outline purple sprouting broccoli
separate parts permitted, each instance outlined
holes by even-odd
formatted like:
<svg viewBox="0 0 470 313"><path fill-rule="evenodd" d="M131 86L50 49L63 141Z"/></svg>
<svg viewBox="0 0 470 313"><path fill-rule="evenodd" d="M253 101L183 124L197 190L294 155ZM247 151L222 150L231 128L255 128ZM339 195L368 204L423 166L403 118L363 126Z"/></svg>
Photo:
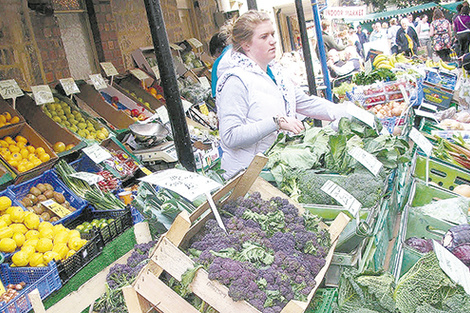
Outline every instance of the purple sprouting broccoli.
<svg viewBox="0 0 470 313"><path fill-rule="evenodd" d="M215 257L210 251L211 250L205 250L201 252L199 256L196 260L195 262L202 265L207 269L212 262L214 261Z"/></svg>
<svg viewBox="0 0 470 313"><path fill-rule="evenodd" d="M293 234L291 233L276 232L273 235L269 240L270 248L274 250L275 251L282 251L286 253L287 254L293 254L295 251L296 242Z"/></svg>
<svg viewBox="0 0 470 313"><path fill-rule="evenodd" d="M142 254L140 253L136 250L135 250L130 254L132 255L128 258L127 263L129 266L133 268L138 267L143 267L146 263L147 260L148 262L148 258L147 254Z"/></svg>
<svg viewBox="0 0 470 313"><path fill-rule="evenodd" d="M112 267L111 267L106 279L108 286L112 289L116 289L128 284L131 283L135 275L133 268L126 264L116 264Z"/></svg>
<svg viewBox="0 0 470 313"><path fill-rule="evenodd" d="M145 243L141 244L137 244L134 246L134 250L139 253L143 255L148 256L151 249L156 245L157 241L152 241Z"/></svg>
<svg viewBox="0 0 470 313"><path fill-rule="evenodd" d="M209 275L208 274L209 279L213 280L217 280L221 283L228 286L231 282L241 277L247 277L254 281L256 280L257 274L257 269L251 264L247 262L242 262L234 260L228 258L216 257L213 262L209 267L208 271Z"/></svg>

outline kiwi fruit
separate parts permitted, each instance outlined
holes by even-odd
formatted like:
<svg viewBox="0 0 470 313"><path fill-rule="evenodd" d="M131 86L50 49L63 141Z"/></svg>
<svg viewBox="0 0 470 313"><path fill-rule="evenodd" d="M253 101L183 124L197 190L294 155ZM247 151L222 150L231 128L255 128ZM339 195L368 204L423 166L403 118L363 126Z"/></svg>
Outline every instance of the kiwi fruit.
<svg viewBox="0 0 470 313"><path fill-rule="evenodd" d="M67 201L65 201L65 202L61 204L64 208L69 209L70 207L70 203Z"/></svg>
<svg viewBox="0 0 470 313"><path fill-rule="evenodd" d="M45 184L40 183L36 185L36 188L40 190L41 192L42 193L43 193L47 190L45 186L43 185Z"/></svg>
<svg viewBox="0 0 470 313"><path fill-rule="evenodd" d="M48 183L44 183L43 185L45 186L47 190L55 191L54 190L54 189L52 185Z"/></svg>
<svg viewBox="0 0 470 313"><path fill-rule="evenodd" d="M43 209L42 205L36 205L38 206L33 206L32 208L35 214L36 213L37 215L41 215L44 211L44 207Z"/></svg>
<svg viewBox="0 0 470 313"><path fill-rule="evenodd" d="M49 212L44 212L39 216L45 221L49 221L51 218L51 216Z"/></svg>
<svg viewBox="0 0 470 313"><path fill-rule="evenodd" d="M26 207L30 207L34 205L33 201L30 198L26 197L21 201L25 208Z"/></svg>
<svg viewBox="0 0 470 313"><path fill-rule="evenodd" d="M37 204L38 201L36 196L30 193L30 195L29 193L26 197L30 199L33 203L33 204Z"/></svg>
<svg viewBox="0 0 470 313"><path fill-rule="evenodd" d="M36 187L32 187L30 190L30 194L32 194L36 196L36 197L40 195L41 195L42 192L37 188Z"/></svg>
<svg viewBox="0 0 470 313"><path fill-rule="evenodd" d="M62 204L66 201L65 197L63 196L64 195L58 192L54 192L54 198L57 203Z"/></svg>
<svg viewBox="0 0 470 313"><path fill-rule="evenodd" d="M47 200L46 196L41 194L42 195L37 196L38 203L39 202L46 201Z"/></svg>
<svg viewBox="0 0 470 313"><path fill-rule="evenodd" d="M52 222L55 222L59 220L60 219L56 216L55 216L49 219L51 220L48 221Z"/></svg>
<svg viewBox="0 0 470 313"><path fill-rule="evenodd" d="M51 190L47 190L42 194L48 199L50 199L54 197L54 192Z"/></svg>

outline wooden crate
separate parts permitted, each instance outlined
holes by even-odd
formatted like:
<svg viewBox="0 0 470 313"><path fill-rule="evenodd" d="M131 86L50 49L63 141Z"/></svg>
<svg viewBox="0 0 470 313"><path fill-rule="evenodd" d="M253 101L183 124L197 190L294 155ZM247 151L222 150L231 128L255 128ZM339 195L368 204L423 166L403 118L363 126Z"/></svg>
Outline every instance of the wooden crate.
<svg viewBox="0 0 470 313"><path fill-rule="evenodd" d="M127 289L124 293L129 313L145 312L149 308L154 308L164 313L199 312L162 282L159 278L160 274L165 271L179 281L186 270L194 267L194 263L179 247L185 247L189 241L203 226L208 219L213 218L207 201L189 215L184 211L177 217L168 232L161 237L149 264L141 271L131 289ZM286 195L258 176L267 161L266 157L257 155L247 170L232 180L213 195L213 199L218 207L229 201L245 195L250 192L260 192L263 199L268 199L278 196L288 199ZM233 301L228 294L228 288L216 281L208 280L208 273L200 268L189 287L193 293L202 299L220 313L231 313L235 312L252 313L260 312L246 301ZM349 217L341 213L328 229L331 237L332 245L326 258L326 263L315 279L316 283L306 302L292 300L283 308L282 312L300 313L305 311L314 294L324 277L331 262L338 237L349 221ZM303 209L296 203L290 200L302 213Z"/></svg>

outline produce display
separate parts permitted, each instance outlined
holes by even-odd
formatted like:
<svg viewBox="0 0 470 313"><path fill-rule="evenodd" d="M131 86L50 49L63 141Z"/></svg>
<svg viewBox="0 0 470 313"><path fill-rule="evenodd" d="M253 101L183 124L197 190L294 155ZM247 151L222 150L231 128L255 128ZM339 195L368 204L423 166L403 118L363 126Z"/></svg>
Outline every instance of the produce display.
<svg viewBox="0 0 470 313"><path fill-rule="evenodd" d="M7 303L11 301L16 298L19 294L20 291L25 288L26 284L25 282L21 282L18 284L9 284L7 287L6 291L0 295L0 302L4 301L5 302Z"/></svg>
<svg viewBox="0 0 470 313"><path fill-rule="evenodd" d="M92 231L94 227L98 228L103 228L110 224L110 223L114 222L114 219L106 219L102 218L104 219L94 219L90 222L84 222L81 224L75 227L75 229L79 231L82 234L89 234L91 230Z"/></svg>
<svg viewBox="0 0 470 313"><path fill-rule="evenodd" d="M15 266L20 267L29 266L34 267L47 265L53 259L57 261L64 260L71 256L86 244L87 240L81 239L79 231L70 230L59 224L54 226L50 223L46 221L40 221L40 216L32 212L26 212L18 206L11 206L12 202L8 197L2 196L0 199L0 211L2 215L0 217L0 251L6 253L14 253L11 257L11 261Z"/></svg>
<svg viewBox="0 0 470 313"><path fill-rule="evenodd" d="M66 200L66 199L62 193L54 191L54 187L50 184L46 183L40 183L35 186L30 188L29 192L20 202L28 211L33 212L40 216L44 221L54 222L58 221L60 217L46 206L41 204L41 202L51 199L55 202L59 204L71 213L77 210Z"/></svg>
<svg viewBox="0 0 470 313"><path fill-rule="evenodd" d="M55 121L57 123L83 138L101 141L109 137L109 132L106 128L101 126L92 119L79 112L76 108L72 107L64 101L54 97L55 102L43 105L42 108L45 114Z"/></svg>
<svg viewBox="0 0 470 313"><path fill-rule="evenodd" d="M377 105L372 107L368 109L368 111L373 113L380 119L382 119L386 117L401 116L404 111L407 107L406 103L402 102L398 102L392 101L382 105Z"/></svg>
<svg viewBox="0 0 470 313"><path fill-rule="evenodd" d="M116 96L111 96L105 92L101 91L102 98L108 103L118 110L125 112L128 115L136 120L141 121L145 120L147 118L144 114L144 108L138 109L130 109L120 102L119 98Z"/></svg>
<svg viewBox="0 0 470 313"><path fill-rule="evenodd" d="M390 69L384 68L379 68L372 71L368 74L364 73L366 72L362 72L356 73L353 77L352 82L356 84L357 85L369 85L378 82L388 81L392 81L396 80L396 75Z"/></svg>
<svg viewBox="0 0 470 313"><path fill-rule="evenodd" d="M11 166L15 168L19 173L25 172L34 168L45 162L49 161L51 157L45 150L43 147L36 147L29 143L25 137L19 135L14 138L7 136L0 139L0 154L5 161Z"/></svg>
<svg viewBox="0 0 470 313"><path fill-rule="evenodd" d="M8 112L5 112L0 114L0 127L18 123L20 120L18 116L10 116L12 115Z"/></svg>
<svg viewBox="0 0 470 313"><path fill-rule="evenodd" d="M120 185L120 181L109 172L109 171L104 170L99 172L95 174L102 176L104 180L99 181L97 184L101 191L105 191L104 192L116 190Z"/></svg>
<svg viewBox="0 0 470 313"><path fill-rule="evenodd" d="M59 153L73 149L76 146L73 144L66 144L60 141L53 143L53 148L54 152Z"/></svg>
<svg viewBox="0 0 470 313"><path fill-rule="evenodd" d="M104 161L105 165L106 164L118 172L122 179L123 178L132 177L139 168L138 164L136 164L135 160L126 153L121 150L116 151L112 149L108 149L112 156L113 157Z"/></svg>
<svg viewBox="0 0 470 313"><path fill-rule="evenodd" d="M320 230L318 217L306 213L300 217L298 210L285 199L273 198L268 201L262 200L259 193L255 193L244 199L239 199L222 207L220 211L227 232L220 228L215 220L207 220L204 230L193 239L188 251L196 262L208 270L210 280L217 280L229 288L229 296L236 301L245 300L262 312L279 312L292 299L305 301L307 296L315 285L315 277L325 263L325 257L328 252L330 243L328 231Z"/></svg>

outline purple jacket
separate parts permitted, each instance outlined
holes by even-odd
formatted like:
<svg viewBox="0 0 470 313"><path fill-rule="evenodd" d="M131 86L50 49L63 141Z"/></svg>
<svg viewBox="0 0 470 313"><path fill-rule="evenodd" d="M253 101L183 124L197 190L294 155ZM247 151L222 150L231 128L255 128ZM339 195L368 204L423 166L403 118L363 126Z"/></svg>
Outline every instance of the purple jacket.
<svg viewBox="0 0 470 313"><path fill-rule="evenodd" d="M468 15L458 15L454 20L454 29L456 33L458 33L466 30L469 31L470 31L470 16Z"/></svg>

